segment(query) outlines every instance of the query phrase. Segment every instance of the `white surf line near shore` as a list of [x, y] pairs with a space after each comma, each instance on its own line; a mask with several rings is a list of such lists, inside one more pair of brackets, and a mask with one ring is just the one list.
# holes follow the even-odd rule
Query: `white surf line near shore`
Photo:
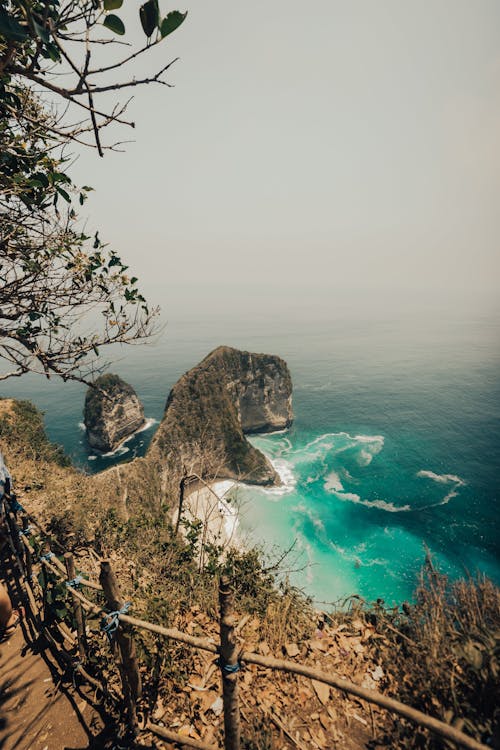
[[[153, 425], [158, 423], [159, 420], [152, 418], [146, 418], [143, 425], [128, 436], [112, 451], [104, 453], [100, 453], [98, 457], [105, 458], [110, 458], [123, 455], [131, 450], [125, 446], [131, 439], [140, 433], [149, 430]], [[87, 460], [96, 460], [97, 456], [93, 454], [87, 456]], [[81, 429], [85, 430], [85, 424], [80, 422], [78, 426]]]

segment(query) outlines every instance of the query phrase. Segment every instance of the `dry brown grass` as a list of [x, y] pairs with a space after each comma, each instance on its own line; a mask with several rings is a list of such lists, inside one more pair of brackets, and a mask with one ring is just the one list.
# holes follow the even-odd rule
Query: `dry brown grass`
[[[379, 656], [388, 676], [387, 689], [395, 697], [466, 732], [478, 740], [500, 748], [500, 591], [492, 581], [483, 576], [452, 582], [435, 568], [428, 557], [415, 592], [415, 603], [387, 610], [381, 605], [363, 613], [373, 622], [384, 637], [378, 644]], [[399, 720], [391, 727], [391, 742], [393, 747], [410, 748], [440, 748], [443, 744]]]

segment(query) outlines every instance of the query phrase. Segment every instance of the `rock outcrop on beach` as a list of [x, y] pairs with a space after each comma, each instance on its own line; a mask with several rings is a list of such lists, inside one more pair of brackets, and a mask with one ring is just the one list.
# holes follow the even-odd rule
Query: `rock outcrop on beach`
[[232, 478], [263, 485], [280, 484], [279, 477], [266, 457], [246, 440], [245, 434], [280, 430], [290, 426], [292, 419], [292, 383], [287, 364], [277, 356], [245, 352], [222, 345], [208, 355], [201, 363], [182, 376], [173, 388], [168, 398], [164, 416], [153, 442], [151, 451], [158, 451], [160, 460], [175, 473], [196, 474], [204, 478]]
[[108, 452], [114, 450], [128, 437], [144, 425], [144, 412], [143, 407], [132, 387], [117, 375], [108, 373], [101, 376], [94, 382], [96, 387], [88, 389], [85, 400], [84, 417], [87, 439], [90, 446], [102, 452]]

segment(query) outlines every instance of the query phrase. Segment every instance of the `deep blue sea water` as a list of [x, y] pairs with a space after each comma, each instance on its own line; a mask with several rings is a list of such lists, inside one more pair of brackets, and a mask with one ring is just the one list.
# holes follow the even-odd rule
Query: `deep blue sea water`
[[[371, 600], [380, 596], [391, 604], [411, 597], [427, 545], [444, 571], [455, 577], [481, 569], [500, 583], [499, 459], [498, 434], [500, 411], [500, 321], [490, 318], [409, 315], [402, 318], [276, 316], [270, 318], [258, 312], [243, 319], [231, 315], [193, 316], [170, 321], [159, 343], [125, 350], [111, 368], [134, 386], [145, 406], [146, 417], [160, 420], [168, 393], [177, 378], [219, 344], [282, 355], [289, 364], [294, 385], [294, 426], [286, 433], [252, 438], [271, 458], [287, 480], [279, 492], [240, 486], [235, 492], [235, 500], [241, 507], [240, 534], [263, 544], [271, 554], [295, 544], [287, 565], [295, 570], [290, 579], [319, 601], [335, 601], [354, 593]], [[85, 471], [93, 472], [144, 452], [155, 426], [137, 435], [115, 456], [97, 457], [87, 447], [80, 427], [85, 387], [30, 377], [1, 384], [0, 395], [29, 398], [44, 411], [47, 431]]]

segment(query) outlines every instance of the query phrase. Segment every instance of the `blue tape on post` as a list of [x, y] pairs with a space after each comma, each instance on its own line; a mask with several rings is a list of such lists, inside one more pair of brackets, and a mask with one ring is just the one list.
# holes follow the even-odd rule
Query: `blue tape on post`
[[225, 663], [219, 658], [216, 663], [224, 674], [234, 674], [241, 670], [241, 664], [239, 661], [234, 664]]

